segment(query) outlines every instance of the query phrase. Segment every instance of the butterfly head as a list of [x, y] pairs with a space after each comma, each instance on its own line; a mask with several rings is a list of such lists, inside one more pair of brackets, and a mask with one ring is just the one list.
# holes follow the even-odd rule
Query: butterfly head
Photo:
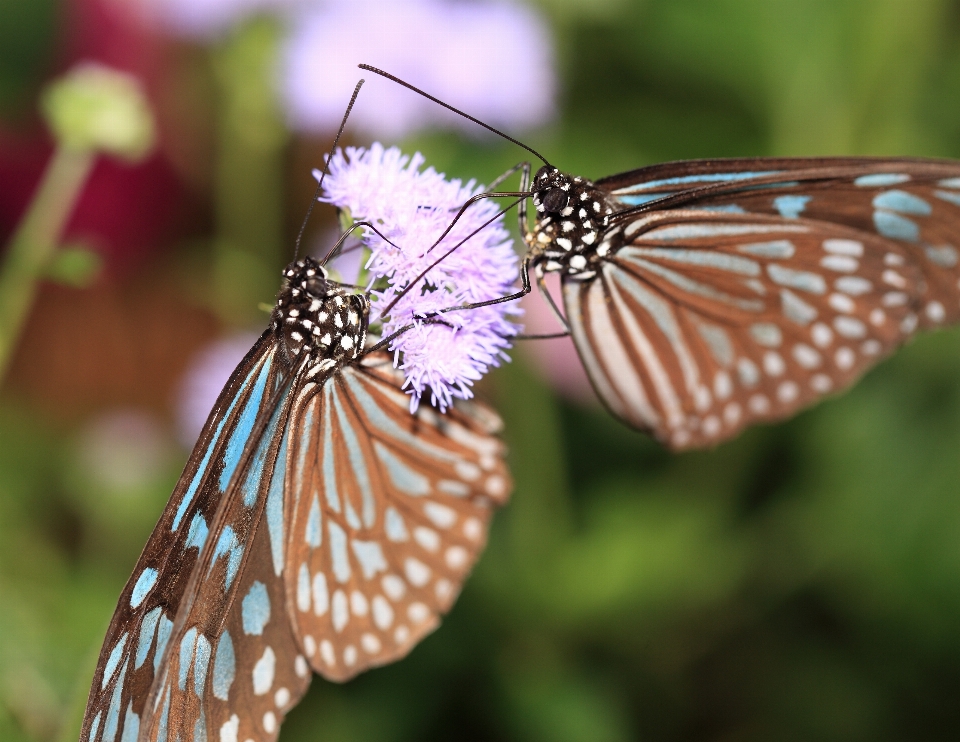
[[365, 296], [353, 293], [335, 281], [330, 280], [324, 267], [315, 258], [307, 257], [290, 264], [283, 272], [283, 281], [272, 317], [272, 327], [277, 336], [283, 355], [292, 364], [306, 360], [313, 368], [324, 370], [337, 364], [357, 358], [364, 345], [368, 323], [369, 306]]
[[599, 256], [597, 250], [602, 241], [606, 218], [613, 210], [604, 193], [590, 181], [581, 177], [568, 175], [551, 166], [545, 165], [538, 170], [532, 183], [533, 201], [536, 212], [536, 226], [525, 238], [536, 255], [535, 263], [539, 272], [562, 272], [582, 276], [591, 275]]

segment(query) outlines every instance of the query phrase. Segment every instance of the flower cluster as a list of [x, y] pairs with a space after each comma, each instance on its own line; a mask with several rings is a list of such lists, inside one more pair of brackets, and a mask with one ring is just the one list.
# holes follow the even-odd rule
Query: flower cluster
[[431, 168], [422, 169], [425, 160], [419, 153], [410, 158], [397, 149], [374, 144], [369, 149], [351, 148], [333, 153], [321, 200], [348, 210], [354, 219], [374, 222], [387, 240], [368, 230], [363, 240], [372, 253], [367, 265], [372, 281], [371, 298], [374, 318], [383, 315], [383, 337], [408, 327], [389, 345], [405, 375], [413, 410], [429, 388], [432, 403], [444, 410], [456, 398], [472, 397], [471, 385], [502, 359], [519, 327], [509, 319], [520, 312], [512, 302], [465, 310], [444, 312], [429, 320], [424, 317], [452, 307], [498, 298], [513, 292], [518, 273], [518, 260], [495, 201], [482, 200], [471, 205], [438, 245], [433, 245], [450, 225], [463, 203], [482, 189], [473, 181], [448, 180]]

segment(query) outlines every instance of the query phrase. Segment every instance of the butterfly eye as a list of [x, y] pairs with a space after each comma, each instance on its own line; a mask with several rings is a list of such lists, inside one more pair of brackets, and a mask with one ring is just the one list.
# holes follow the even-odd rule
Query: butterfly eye
[[307, 290], [311, 296], [314, 296], [320, 298], [326, 297], [327, 293], [327, 281], [324, 277], [318, 276], [314, 276], [307, 279]]
[[559, 188], [550, 188], [543, 197], [542, 202], [544, 207], [547, 212], [558, 213], [567, 205], [568, 194]]

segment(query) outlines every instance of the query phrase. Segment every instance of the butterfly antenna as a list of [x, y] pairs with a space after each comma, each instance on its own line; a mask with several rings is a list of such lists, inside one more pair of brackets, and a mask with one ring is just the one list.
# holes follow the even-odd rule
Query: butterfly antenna
[[544, 157], [531, 147], [455, 107], [446, 103], [409, 83], [387, 72], [367, 64], [359, 64], [358, 67], [388, 79], [426, 98], [451, 111], [469, 120], [528, 151], [546, 165], [551, 165]]
[[325, 164], [317, 185], [315, 192], [300, 229], [295, 242], [294, 261], [298, 256], [301, 242], [307, 225], [313, 209], [322, 191], [322, 183], [329, 169], [329, 165], [352, 109], [356, 101], [361, 88], [365, 81], [364, 79], [360, 79], [355, 88], [345, 112], [340, 126], [330, 150], [329, 154], [325, 160]]

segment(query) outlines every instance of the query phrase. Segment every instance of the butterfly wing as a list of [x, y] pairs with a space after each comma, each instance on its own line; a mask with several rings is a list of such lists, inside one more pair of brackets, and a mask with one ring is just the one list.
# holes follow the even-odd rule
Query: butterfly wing
[[733, 436], [750, 423], [785, 418], [829, 392], [845, 388], [913, 331], [915, 309], [922, 290], [922, 275], [898, 243], [875, 234], [812, 220], [679, 209], [638, 216], [624, 229], [630, 243], [610, 255], [593, 278], [564, 277], [564, 302], [574, 341], [599, 396], [616, 416], [653, 434], [674, 450], [709, 445]]
[[672, 162], [604, 179], [597, 184], [622, 206], [645, 208], [703, 208], [740, 213], [774, 214], [789, 219], [802, 217], [850, 227], [880, 236], [900, 244], [922, 269], [924, 282], [917, 322], [922, 327], [933, 327], [960, 321], [960, 271], [957, 244], [960, 239], [960, 162], [906, 158], [812, 158], [752, 159]]
[[270, 343], [265, 335], [256, 343], [225, 385], [177, 484], [121, 596], [103, 644], [85, 712], [80, 738], [86, 742], [137, 738], [131, 729], [139, 727], [148, 694], [162, 658], [187, 585], [204, 546], [210, 527], [231, 477], [239, 464], [237, 442], [252, 430], [267, 390], [270, 362]]
[[278, 380], [273, 399], [245, 448], [237, 474], [210, 530], [217, 535], [204, 548], [188, 586], [142, 720], [141, 740], [164, 742], [172, 739], [275, 740], [285, 714], [306, 692], [311, 676], [308, 665], [298, 651], [287, 615], [282, 561], [275, 556], [282, 550], [283, 526], [274, 515], [283, 512], [286, 478], [285, 462], [294, 426], [289, 423], [293, 384]]
[[330, 680], [343, 681], [368, 668], [402, 658], [439, 623], [439, 617], [451, 607], [468, 572], [483, 548], [492, 509], [506, 502], [511, 486], [503, 459], [504, 448], [494, 434], [500, 425], [494, 414], [478, 405], [459, 405], [444, 416], [426, 408], [411, 416], [408, 397], [401, 391], [402, 377], [391, 367], [388, 356], [376, 354], [362, 365], [348, 366], [323, 387], [305, 388], [300, 401], [298, 445], [288, 453], [293, 511], [287, 539], [286, 578], [289, 608], [300, 645], [313, 668]]

